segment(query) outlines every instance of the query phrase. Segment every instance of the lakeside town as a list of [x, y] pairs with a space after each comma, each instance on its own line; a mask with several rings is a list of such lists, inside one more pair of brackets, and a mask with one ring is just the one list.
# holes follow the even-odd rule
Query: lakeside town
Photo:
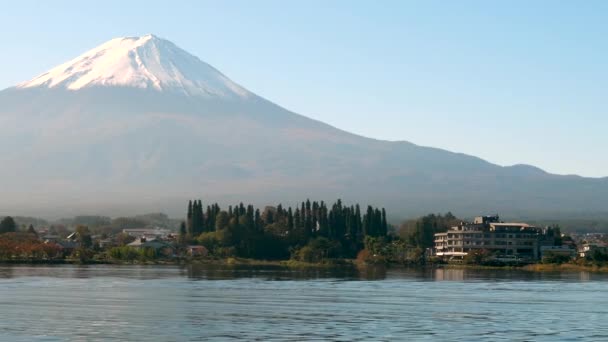
[[350, 262], [370, 264], [423, 265], [523, 266], [532, 264], [567, 265], [602, 267], [608, 260], [607, 236], [603, 233], [567, 234], [556, 226], [541, 227], [522, 222], [503, 222], [498, 215], [479, 216], [468, 222], [459, 220], [451, 214], [439, 215], [431, 214], [395, 227], [387, 223], [385, 209], [369, 207], [362, 213], [359, 204], [347, 206], [339, 200], [329, 207], [326, 203], [306, 200], [295, 209], [266, 206], [263, 211], [241, 204], [222, 210], [218, 204], [209, 205], [204, 211], [201, 201], [189, 201], [186, 218], [174, 228], [167, 224], [156, 225], [149, 221], [123, 218], [105, 226], [91, 222], [90, 227], [82, 224], [19, 227], [12, 217], [4, 217], [0, 223], [0, 258], [1, 262], [155, 263], [220, 262], [228, 260], [279, 262], [288, 265], [338, 265]]

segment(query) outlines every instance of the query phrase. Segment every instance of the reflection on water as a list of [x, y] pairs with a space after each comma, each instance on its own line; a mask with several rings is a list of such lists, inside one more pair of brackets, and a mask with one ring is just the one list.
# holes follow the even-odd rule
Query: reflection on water
[[349, 267], [333, 268], [314, 268], [292, 269], [276, 266], [236, 266], [230, 267], [215, 265], [188, 265], [181, 268], [184, 271], [188, 278], [206, 280], [236, 279], [239, 278], [258, 278], [266, 280], [304, 280], [328, 278], [336, 278], [344, 280], [377, 280], [386, 278], [386, 267], [362, 268]]
[[246, 278], [256, 278], [270, 281], [295, 280], [336, 279], [344, 280], [373, 280], [400, 279], [412, 281], [576, 281], [608, 280], [608, 274], [583, 271], [571, 272], [535, 272], [519, 270], [494, 269], [446, 268], [408, 268], [377, 266], [329, 268], [309, 268], [293, 269], [277, 266], [257, 266], [237, 265], [233, 266], [200, 264], [195, 265], [167, 266], [115, 265], [55, 265], [51, 266], [29, 265], [0, 266], [0, 278], [39, 277], [72, 278], [112, 277], [119, 278], [139, 279], [186, 278], [194, 280], [224, 280]]
[[432, 279], [436, 281], [456, 281], [479, 280], [493, 280], [498, 281], [502, 280], [525, 281], [547, 281], [552, 280], [557, 281], [561, 280], [566, 281], [580, 281], [603, 280], [608, 280], [608, 276], [603, 274], [593, 273], [585, 271], [569, 272], [536, 272], [517, 270], [481, 270], [469, 269], [447, 268], [437, 268], [432, 271], [433, 273]]
[[510, 270], [367, 268], [293, 270], [275, 267], [223, 267], [204, 265], [173, 266], [0, 266], [0, 341], [113, 340], [288, 340], [388, 340], [427, 339], [448, 341], [493, 340], [567, 340], [608, 341], [608, 331], [604, 324], [608, 314], [607, 275], [584, 272], [558, 273], [539, 273]]

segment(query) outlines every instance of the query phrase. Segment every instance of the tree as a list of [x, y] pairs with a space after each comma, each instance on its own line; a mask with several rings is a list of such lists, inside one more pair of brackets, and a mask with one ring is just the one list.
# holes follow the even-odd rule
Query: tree
[[77, 225], [76, 231], [77, 237], [81, 247], [84, 248], [91, 248], [93, 244], [92, 241], [91, 235], [88, 227], [83, 225], [79, 225], [78, 227]]
[[381, 236], [386, 236], [388, 232], [388, 226], [386, 217], [386, 213], [385, 208], [382, 208], [382, 215], [381, 232]]
[[27, 230], [27, 233], [33, 236], [35, 236], [36, 240], [38, 237], [38, 235], [32, 224], [30, 224]]
[[203, 206], [201, 200], [195, 200], [192, 206], [192, 217], [191, 219], [192, 223], [192, 227], [190, 233], [193, 236], [197, 236], [204, 231], [205, 227], [204, 228], [204, 223]]
[[[307, 199], [295, 208], [285, 208], [280, 204], [275, 207], [266, 207], [263, 212], [243, 203], [228, 207], [228, 211], [223, 211], [217, 203], [207, 206], [206, 214], [203, 216], [201, 200], [195, 200], [188, 204], [187, 219], [191, 217], [193, 234], [200, 231], [204, 234], [190, 236], [213, 247], [213, 254], [217, 256], [230, 256], [276, 258], [286, 257], [291, 253], [303, 248], [301, 259], [318, 260], [329, 257], [354, 257], [364, 246], [364, 235], [380, 238], [387, 236], [386, 211], [367, 205], [367, 213], [361, 211], [359, 204], [347, 206], [339, 199], [332, 205]], [[183, 225], [180, 229], [180, 236], [183, 236]], [[186, 220], [186, 232], [190, 232]], [[388, 243], [392, 239], [380, 239]]]
[[187, 235], [188, 235], [187, 231], [186, 222], [182, 221], [180, 225], [180, 227], [178, 241], [180, 245], [185, 245], [185, 244], [188, 239]]
[[1, 221], [0, 222], [0, 234], [12, 232], [16, 232], [17, 228], [17, 225], [12, 217], [8, 216], [7, 216]]
[[222, 211], [217, 214], [215, 221], [215, 230], [218, 231], [225, 229], [229, 226], [230, 219], [227, 212], [223, 211]]
[[482, 264], [488, 261], [491, 257], [492, 256], [489, 250], [483, 249], [477, 249], [469, 252], [467, 254], [463, 259], [464, 263], [469, 264]]
[[193, 216], [193, 204], [191, 199], [188, 204], [187, 213], [187, 223], [186, 229], [188, 234], [192, 235], [193, 231], [192, 232]]
[[135, 239], [134, 237], [126, 233], [122, 232], [116, 235], [116, 242], [119, 247], [125, 246], [126, 245], [134, 241]]
[[451, 227], [456, 225], [461, 221], [448, 212], [447, 214], [443, 215], [430, 214], [414, 220], [407, 221], [401, 224], [398, 232], [401, 238], [409, 242], [409, 244], [423, 249], [433, 247], [434, 243], [434, 234], [447, 231]]

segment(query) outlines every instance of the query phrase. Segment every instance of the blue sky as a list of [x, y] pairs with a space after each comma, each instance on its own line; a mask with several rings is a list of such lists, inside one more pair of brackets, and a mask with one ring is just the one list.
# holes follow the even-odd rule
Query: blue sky
[[81, 1], [25, 1], [0, 3], [0, 36], [3, 46], [0, 55], [0, 89], [28, 79], [112, 38], [152, 33], [170, 40], [209, 63], [246, 88], [291, 110], [358, 134], [379, 139], [402, 140], [474, 155], [501, 165], [532, 164], [554, 173], [608, 176], [608, 47], [608, 1], [561, 2], [557, 1], [210, 1], [110, 1], [85, 3]]

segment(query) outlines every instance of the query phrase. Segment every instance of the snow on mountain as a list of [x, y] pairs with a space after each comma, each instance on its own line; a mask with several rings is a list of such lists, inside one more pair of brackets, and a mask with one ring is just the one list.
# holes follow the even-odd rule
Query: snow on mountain
[[163, 91], [171, 91], [193, 96], [206, 96], [226, 98], [246, 98], [252, 96], [250, 92], [233, 82], [214, 68], [168, 41], [150, 34], [140, 37], [133, 37], [115, 38], [29, 81], [19, 84], [17, 88], [31, 88], [35, 87], [60, 88], [75, 90], [97, 86], [113, 86], [130, 87]]

